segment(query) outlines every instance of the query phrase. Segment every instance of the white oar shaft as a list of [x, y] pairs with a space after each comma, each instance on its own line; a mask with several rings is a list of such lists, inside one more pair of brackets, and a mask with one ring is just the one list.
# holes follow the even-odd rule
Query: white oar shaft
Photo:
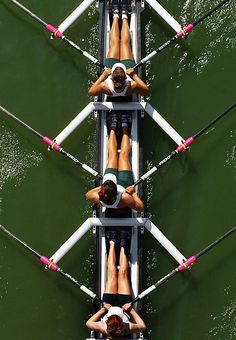
[[156, 289], [156, 287], [157, 286], [153, 285], [151, 286], [137, 296], [139, 297], [137, 298], [141, 299], [152, 292], [152, 291]]
[[98, 175], [98, 172], [93, 169], [87, 165], [86, 164], [82, 164], [82, 168], [93, 175], [96, 176]]
[[82, 291], [88, 295], [93, 299], [96, 297], [96, 294], [94, 293], [89, 289], [85, 286], [83, 285], [81, 285], [80, 288]]
[[153, 51], [145, 57], [143, 59], [142, 58], [140, 62], [143, 64], [147, 63], [146, 62], [157, 54], [157, 51], [155, 50]]
[[157, 169], [157, 168], [155, 165], [154, 167], [150, 169], [150, 170], [140, 177], [143, 181], [153, 174]]
[[83, 51], [83, 55], [91, 61], [96, 64], [97, 62], [98, 64], [98, 59], [92, 56], [92, 55], [85, 51]]

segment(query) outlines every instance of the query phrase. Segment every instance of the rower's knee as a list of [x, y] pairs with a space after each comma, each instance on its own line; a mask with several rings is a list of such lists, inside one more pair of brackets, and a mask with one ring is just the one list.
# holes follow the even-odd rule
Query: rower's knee
[[119, 38], [115, 38], [113, 37], [111, 38], [110, 39], [109, 45], [109, 49], [108, 53], [109, 55], [113, 53], [113, 51], [119, 51], [120, 47], [120, 42]]
[[124, 48], [130, 48], [130, 40], [131, 42], [130, 35], [128, 34], [124, 35], [123, 35], [120, 40], [120, 45]]
[[109, 155], [107, 166], [107, 168], [112, 168], [117, 169], [118, 165], [118, 156], [110, 157]]
[[128, 279], [128, 268], [126, 267], [120, 267], [119, 270], [118, 275], [118, 279], [124, 281], [126, 279]]
[[124, 161], [129, 161], [129, 158], [130, 148], [124, 148], [126, 149], [121, 149], [120, 153], [120, 157], [118, 157]]
[[116, 266], [110, 266], [110, 268], [108, 268], [108, 274], [109, 280], [116, 280], [117, 276], [117, 270]]

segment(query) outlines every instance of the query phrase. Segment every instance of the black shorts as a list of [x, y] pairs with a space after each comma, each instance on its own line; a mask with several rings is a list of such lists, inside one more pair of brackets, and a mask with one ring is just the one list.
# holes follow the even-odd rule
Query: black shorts
[[113, 306], [122, 307], [124, 304], [132, 302], [132, 295], [126, 294], [118, 294], [104, 293], [103, 296], [102, 300], [107, 303], [108, 303]]

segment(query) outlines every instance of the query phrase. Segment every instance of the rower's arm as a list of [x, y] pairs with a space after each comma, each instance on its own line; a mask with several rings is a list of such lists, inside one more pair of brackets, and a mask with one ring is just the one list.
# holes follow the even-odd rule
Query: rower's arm
[[85, 194], [87, 199], [98, 204], [99, 204], [100, 200], [99, 202], [98, 192], [101, 190], [101, 186], [97, 187], [96, 187], [90, 190]]
[[122, 309], [131, 316], [134, 322], [130, 322], [129, 324], [129, 328], [132, 333], [139, 332], [143, 332], [146, 330], [146, 326], [143, 320], [142, 319], [135, 310], [132, 306], [131, 303], [127, 303], [121, 307], [123, 308]]
[[130, 322], [130, 330], [133, 332], [144, 332], [146, 330], [146, 326], [143, 320], [142, 319], [135, 310], [133, 307], [129, 312], [129, 313], [132, 317], [135, 323]]
[[104, 78], [102, 74], [97, 80], [90, 88], [88, 91], [88, 95], [91, 96], [97, 96], [102, 94], [103, 92], [103, 83], [105, 79]]
[[89, 88], [88, 92], [89, 96], [97, 96], [103, 94], [105, 91], [106, 93], [106, 86], [104, 82], [109, 75], [110, 75], [111, 71], [110, 69], [105, 69], [103, 72], [93, 85]]
[[125, 193], [126, 193], [126, 197], [124, 199], [125, 202], [123, 202], [128, 204], [126, 205], [130, 207], [129, 208], [133, 209], [139, 212], [142, 212], [144, 209], [144, 205], [142, 201], [138, 195], [133, 187], [134, 186], [129, 186], [128, 188], [127, 186]]
[[131, 68], [127, 70], [127, 74], [132, 78], [133, 82], [131, 82], [132, 93], [133, 92], [134, 92], [138, 93], [142, 95], [146, 95], [148, 93], [149, 89], [146, 83], [135, 73], [133, 68]]
[[132, 76], [134, 82], [131, 84], [133, 92], [134, 91], [142, 95], [146, 95], [148, 93], [149, 89], [146, 83], [136, 74], [134, 74], [133, 77]]
[[136, 192], [132, 195], [132, 197], [134, 201], [134, 206], [133, 210], [134, 209], [139, 212], [142, 212], [144, 209], [144, 205], [142, 201]]
[[98, 312], [93, 315], [92, 316], [86, 323], [86, 326], [90, 329], [97, 332], [101, 332], [104, 331], [103, 326], [102, 328], [102, 323], [99, 321], [104, 314], [106, 314], [107, 311], [106, 308], [102, 307]]

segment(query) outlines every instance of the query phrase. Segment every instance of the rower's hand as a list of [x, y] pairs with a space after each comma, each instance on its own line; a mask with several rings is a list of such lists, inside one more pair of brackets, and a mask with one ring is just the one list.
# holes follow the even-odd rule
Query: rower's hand
[[104, 301], [103, 306], [107, 311], [111, 308], [111, 305], [105, 302]]
[[103, 75], [105, 79], [110, 75], [112, 70], [109, 68], [105, 68], [102, 74]]
[[127, 303], [122, 306], [123, 311], [127, 312], [131, 312], [129, 311], [133, 308], [131, 303]]
[[128, 68], [126, 72], [127, 74], [128, 75], [132, 78], [134, 76], [135, 72], [133, 68], [129, 68], [129, 70]]
[[135, 192], [135, 190], [133, 186], [130, 186], [126, 188], [125, 191], [127, 193], [132, 196]]

